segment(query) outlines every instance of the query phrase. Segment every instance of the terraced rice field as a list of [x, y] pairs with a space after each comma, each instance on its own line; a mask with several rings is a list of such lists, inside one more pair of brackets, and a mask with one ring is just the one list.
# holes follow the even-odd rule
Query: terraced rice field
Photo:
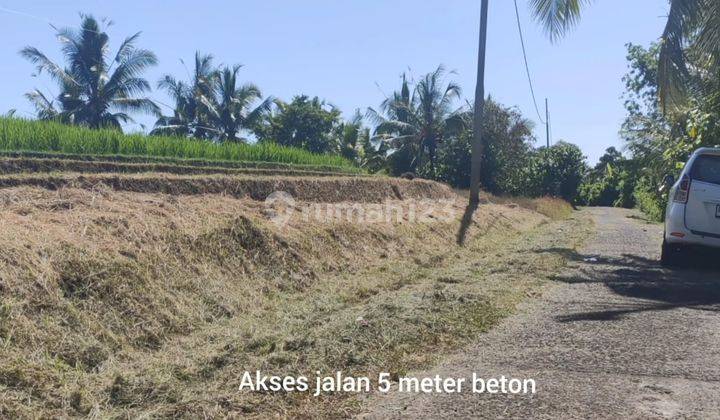
[[438, 199], [450, 197], [452, 191], [447, 187], [437, 183], [421, 180], [411, 181], [363, 174], [336, 167], [274, 163], [191, 160], [165, 158], [36, 153], [20, 152], [7, 152], [0, 155], [0, 188], [29, 187], [38, 187], [51, 190], [74, 188], [93, 190], [106, 188], [116, 191], [178, 195], [222, 194], [237, 198], [264, 200], [275, 191], [285, 191], [300, 201], [321, 202], [382, 202], [389, 199]]
[[[71, 140], [53, 140], [52, 129], [41, 140], [22, 143], [44, 152], [0, 151], [0, 409], [0, 418], [189, 418], [346, 417], [359, 412], [362, 402], [353, 395], [329, 395], [319, 399], [308, 395], [237, 392], [240, 373], [259, 369], [292, 374], [344, 371], [376, 377], [380, 370], [397, 375], [434, 364], [440, 355], [453, 351], [493, 326], [520, 301], [538, 290], [566, 263], [561, 255], [538, 254], [535, 249], [575, 247], [588, 223], [573, 219], [570, 205], [557, 199], [517, 200], [488, 196], [467, 225], [465, 246], [456, 244], [466, 201], [446, 185], [430, 181], [371, 176], [337, 159], [279, 149], [278, 155], [254, 148], [201, 149], [171, 158], [150, 142], [133, 149], [100, 142], [81, 150]], [[294, 216], [279, 224], [272, 218], [277, 209], [263, 200], [278, 190], [291, 194]], [[439, 210], [426, 218], [416, 216], [418, 200], [427, 200]], [[402, 210], [376, 222], [358, 216], [378, 212], [378, 208]], [[352, 209], [339, 216], [305, 209]]]
[[219, 143], [203, 140], [174, 137], [150, 136], [139, 134], [124, 134], [116, 130], [98, 130], [43, 121], [35, 121], [0, 117], [0, 150], [9, 151], [29, 151], [49, 153], [111, 156], [120, 155], [145, 159], [152, 158], [191, 159], [215, 162], [221, 161], [244, 162], [268, 162], [276, 164], [309, 165], [330, 167], [345, 171], [355, 172], [359, 171], [352, 162], [340, 156], [325, 154], [315, 154], [302, 149], [282, 146], [272, 143], [250, 144], [229, 142]]

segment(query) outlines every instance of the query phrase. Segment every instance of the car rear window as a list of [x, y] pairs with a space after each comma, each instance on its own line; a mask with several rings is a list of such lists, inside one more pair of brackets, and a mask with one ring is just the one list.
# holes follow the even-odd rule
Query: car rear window
[[700, 155], [695, 161], [691, 173], [691, 178], [698, 181], [720, 185], [720, 156], [712, 155]]

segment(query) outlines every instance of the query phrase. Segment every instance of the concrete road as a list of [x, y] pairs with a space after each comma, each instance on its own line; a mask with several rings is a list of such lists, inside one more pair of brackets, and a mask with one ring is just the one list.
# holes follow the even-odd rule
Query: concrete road
[[636, 218], [636, 212], [618, 209], [595, 208], [584, 210], [596, 221], [596, 233], [580, 252], [567, 249], [540, 249], [535, 252], [566, 254], [573, 263], [556, 279], [559, 285], [551, 288], [543, 297], [524, 304], [516, 315], [510, 317], [472, 346], [431, 372], [412, 372], [412, 376], [470, 377], [474, 371], [483, 377], [533, 378], [537, 384], [537, 393], [533, 395], [444, 394], [416, 395], [393, 393], [371, 398], [366, 418], [604, 418], [720, 418], [720, 271], [709, 269], [664, 270], [658, 264], [662, 226], [647, 224]]

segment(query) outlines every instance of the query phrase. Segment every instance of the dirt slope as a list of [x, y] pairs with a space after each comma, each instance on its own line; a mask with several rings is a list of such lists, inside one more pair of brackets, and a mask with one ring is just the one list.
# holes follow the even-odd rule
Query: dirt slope
[[[539, 283], [534, 274], [550, 275], [564, 265], [564, 257], [534, 258], [507, 266], [515, 246], [525, 246], [532, 231], [557, 228], [547, 216], [514, 203], [483, 205], [474, 218], [466, 249], [454, 244], [464, 200], [452, 203], [456, 218], [413, 221], [409, 215], [389, 223], [359, 223], [342, 219], [321, 220], [294, 218], [285, 226], [276, 224], [262, 199], [273, 190], [284, 189], [298, 195], [297, 208], [323, 202], [345, 202], [368, 207], [388, 201], [404, 209], [416, 198], [453, 198], [448, 187], [424, 181], [378, 180], [359, 178], [336, 179], [242, 178], [225, 176], [95, 175], [32, 175], [0, 177], [0, 208], [0, 413], [1, 417], [136, 416], [201, 417], [223, 415], [322, 415], [355, 412], [356, 400], [338, 396], [316, 401], [300, 395], [238, 394], [237, 378], [244, 370], [269, 369], [285, 374], [342, 369], [367, 373], [386, 368], [398, 373], [430, 364], [433, 352], [456, 346], [490, 327]], [[544, 209], [566, 209], [564, 204], [546, 200]], [[562, 246], [573, 246], [580, 235], [563, 238]], [[509, 275], [519, 280], [510, 288], [502, 286]], [[485, 283], [473, 280], [479, 272], [489, 277]], [[526, 207], [544, 208], [536, 202]]]
[[159, 174], [155, 173], [126, 175], [124, 174], [32, 174], [6, 175], [0, 176], [0, 188], [28, 186], [54, 190], [66, 188], [93, 190], [127, 191], [141, 193], [160, 193], [174, 195], [193, 195], [216, 194], [227, 195], [237, 198], [249, 198], [255, 200], [264, 200], [275, 192], [288, 192], [295, 200], [317, 202], [340, 202], [347, 201], [380, 203], [386, 200], [419, 199], [439, 200], [454, 197], [453, 191], [443, 184], [422, 180], [412, 180], [366, 177], [319, 177], [243, 176], [209, 175], [189, 176]]

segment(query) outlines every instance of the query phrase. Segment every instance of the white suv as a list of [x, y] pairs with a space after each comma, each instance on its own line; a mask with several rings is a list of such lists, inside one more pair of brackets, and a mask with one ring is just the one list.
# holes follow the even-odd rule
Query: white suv
[[662, 264], [666, 266], [676, 266], [683, 262], [682, 253], [690, 246], [700, 246], [720, 248], [720, 148], [700, 148], [692, 155], [676, 183], [672, 176], [667, 177], [665, 183], [672, 186], [669, 192], [669, 201], [666, 212], [664, 240], [662, 250]]

